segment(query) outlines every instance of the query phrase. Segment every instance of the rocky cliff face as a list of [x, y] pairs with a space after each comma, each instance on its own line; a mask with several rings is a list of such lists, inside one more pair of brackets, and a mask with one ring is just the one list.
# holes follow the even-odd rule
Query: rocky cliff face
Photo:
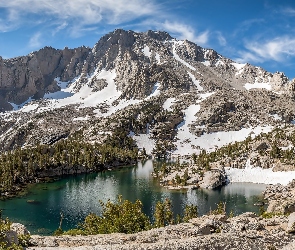
[[247, 130], [245, 137], [253, 131], [266, 131], [281, 123], [289, 123], [293, 120], [295, 103], [294, 98], [294, 82], [289, 80], [283, 73], [271, 73], [249, 64], [238, 64], [210, 49], [205, 49], [191, 42], [174, 40], [168, 33], [151, 31], [140, 33], [118, 29], [102, 37], [93, 48], [83, 47], [59, 50], [47, 47], [26, 56], [10, 59], [0, 59], [0, 105], [1, 111], [15, 110], [0, 114], [0, 140], [1, 150], [12, 149], [19, 146], [26, 146], [41, 143], [60, 134], [72, 134], [82, 130], [85, 139], [89, 141], [100, 141], [106, 133], [110, 133], [120, 126], [129, 131], [140, 147], [145, 147], [149, 153], [157, 147], [162, 147], [165, 140], [164, 150], [179, 154], [192, 154], [202, 148], [208, 150], [230, 142], [216, 136], [208, 147], [203, 145], [211, 133]]
[[[0, 94], [2, 99], [17, 104], [21, 104], [31, 97], [34, 99], [42, 98], [46, 92], [53, 92], [59, 90], [58, 86], [54, 80], [55, 76], [62, 76], [63, 79], [75, 78], [82, 70], [80, 65], [85, 59], [90, 50], [91, 49], [83, 47], [76, 49], [71, 49], [57, 50], [50, 47], [46, 47], [38, 51], [25, 56], [6, 60], [0, 59]], [[2, 111], [10, 107], [6, 105], [2, 107]]]

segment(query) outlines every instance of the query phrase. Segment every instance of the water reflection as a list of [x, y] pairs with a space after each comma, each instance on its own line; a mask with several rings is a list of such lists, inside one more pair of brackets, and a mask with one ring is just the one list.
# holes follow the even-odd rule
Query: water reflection
[[107, 171], [102, 173], [81, 175], [68, 177], [52, 183], [43, 183], [32, 186], [28, 195], [21, 197], [5, 201], [0, 201], [0, 209], [3, 209], [3, 214], [15, 221], [25, 224], [32, 233], [49, 234], [53, 232], [59, 225], [60, 213], [62, 211], [64, 215], [63, 228], [67, 229], [75, 227], [77, 223], [82, 222], [86, 215], [92, 212], [100, 214], [99, 200], [105, 202], [108, 200], [115, 201], [117, 196], [121, 194], [123, 198], [133, 201], [140, 199], [143, 203], [145, 213], [151, 215], [157, 202], [169, 198], [172, 202], [174, 213], [181, 213], [186, 204], [197, 204], [200, 215], [207, 213], [212, 209], [216, 209], [216, 204], [220, 201], [225, 201], [228, 212], [232, 210], [236, 214], [248, 211], [253, 211], [258, 212], [258, 208], [252, 205], [258, 200], [257, 196], [265, 189], [265, 185], [244, 183], [242, 184], [231, 184], [218, 190], [168, 190], [160, 186], [157, 181], [151, 175], [153, 168], [153, 162], [149, 160], [140, 164], [135, 167], [128, 167], [115, 171]]

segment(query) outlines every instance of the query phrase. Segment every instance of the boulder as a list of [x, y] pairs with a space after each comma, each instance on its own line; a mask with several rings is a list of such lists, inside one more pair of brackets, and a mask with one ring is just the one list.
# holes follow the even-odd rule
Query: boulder
[[199, 184], [201, 188], [209, 189], [213, 189], [221, 186], [226, 182], [226, 178], [224, 170], [216, 169], [217, 170], [213, 170], [205, 172], [204, 175], [203, 179]]
[[295, 212], [294, 212], [290, 214], [288, 218], [288, 223], [286, 231], [289, 233], [295, 233]]
[[16, 232], [18, 236], [19, 235], [29, 235], [30, 233], [24, 225], [19, 223], [12, 223], [10, 227], [10, 230]]
[[269, 203], [267, 208], [267, 212], [270, 213], [275, 213], [284, 214], [291, 213], [295, 212], [295, 201], [291, 198], [286, 199], [288, 200], [281, 200], [281, 197], [280, 197], [276, 200], [269, 200]]
[[5, 233], [3, 241], [6, 245], [8, 247], [12, 245], [13, 244], [19, 245], [17, 244], [19, 244], [18, 237], [17, 233], [14, 231], [11, 230], [6, 232]]

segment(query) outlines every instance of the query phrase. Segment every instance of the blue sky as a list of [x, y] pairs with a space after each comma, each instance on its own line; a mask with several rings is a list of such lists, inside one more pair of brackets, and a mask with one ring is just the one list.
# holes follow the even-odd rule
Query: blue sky
[[165, 30], [178, 39], [187, 39], [194, 42], [203, 47], [215, 49], [219, 53], [238, 62], [247, 62], [262, 67], [270, 72], [283, 71], [290, 78], [295, 78], [295, 0], [289, 0], [0, 0], [0, 56], [7, 58], [24, 55], [46, 46], [62, 49], [66, 46], [73, 48], [83, 45], [92, 47], [103, 35], [117, 28], [139, 31], [154, 30]]

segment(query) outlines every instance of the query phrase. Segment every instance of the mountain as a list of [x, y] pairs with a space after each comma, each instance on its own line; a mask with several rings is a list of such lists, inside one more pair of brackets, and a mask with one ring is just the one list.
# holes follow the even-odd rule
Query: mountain
[[139, 148], [145, 148], [147, 152], [161, 155], [167, 153], [187, 155], [199, 152], [203, 149], [211, 152], [217, 147], [236, 141], [244, 140], [248, 136], [270, 131], [275, 127], [292, 123], [295, 111], [295, 80], [290, 81], [282, 72], [271, 73], [250, 64], [240, 64], [222, 56], [212, 49], [206, 49], [186, 40], [182, 41], [174, 39], [167, 32], [149, 31], [142, 33], [118, 29], [100, 38], [93, 48], [83, 46], [75, 49], [66, 48], [59, 50], [47, 47], [28, 55], [11, 59], [0, 59], [0, 150], [2, 151], [39, 144], [50, 144], [74, 134], [88, 142], [101, 142], [111, 133], [122, 128], [136, 141]]

